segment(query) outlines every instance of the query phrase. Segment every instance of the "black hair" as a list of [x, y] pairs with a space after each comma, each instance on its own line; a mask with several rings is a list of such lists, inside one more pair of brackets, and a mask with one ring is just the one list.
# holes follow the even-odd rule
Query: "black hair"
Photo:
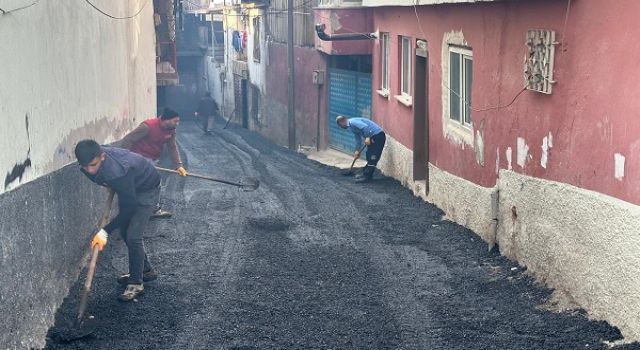
[[102, 152], [100, 145], [95, 141], [91, 139], [86, 139], [77, 143], [75, 150], [75, 155], [78, 161], [81, 166], [85, 166], [89, 164], [94, 159], [99, 156]]
[[179, 117], [179, 114], [175, 111], [169, 108], [165, 107], [160, 117], [161, 120], [169, 120], [174, 118]]

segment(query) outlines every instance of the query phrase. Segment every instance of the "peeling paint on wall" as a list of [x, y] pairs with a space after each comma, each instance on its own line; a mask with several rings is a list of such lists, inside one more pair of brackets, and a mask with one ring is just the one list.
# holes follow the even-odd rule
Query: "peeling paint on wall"
[[549, 152], [553, 145], [553, 140], [551, 132], [549, 132], [548, 136], [543, 137], [542, 147], [541, 166], [546, 169], [547, 167]]
[[518, 137], [517, 142], [517, 164], [524, 169], [528, 155], [529, 147], [526, 143], [524, 139], [520, 137]]
[[482, 129], [476, 131], [474, 142], [474, 145], [476, 160], [477, 163], [483, 166], [484, 166], [484, 146]]
[[506, 156], [508, 164], [508, 170], [512, 170], [512, 149], [513, 148], [509, 147], [506, 150]]
[[496, 149], [496, 174], [499, 174], [500, 166], [500, 151], [499, 147], [497, 148]]
[[618, 153], [617, 152], [614, 156], [615, 170], [614, 175], [616, 179], [622, 181], [624, 177], [625, 173], [624, 166], [625, 168], [625, 163], [626, 157]]
[[10, 184], [16, 180], [21, 181], [26, 169], [31, 167], [31, 159], [27, 158], [24, 162], [15, 165], [11, 171], [6, 176], [4, 185], [6, 191]]

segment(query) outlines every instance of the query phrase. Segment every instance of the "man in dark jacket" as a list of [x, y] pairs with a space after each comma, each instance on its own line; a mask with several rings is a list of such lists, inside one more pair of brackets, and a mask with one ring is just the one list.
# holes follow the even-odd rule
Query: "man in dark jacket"
[[118, 299], [122, 301], [131, 301], [144, 292], [143, 282], [157, 279], [157, 274], [150, 263], [146, 254], [143, 241], [143, 234], [152, 212], [158, 200], [159, 194], [160, 175], [151, 161], [138, 154], [120, 148], [101, 146], [93, 140], [82, 140], [75, 146], [75, 155], [81, 167], [81, 171], [93, 182], [99, 185], [111, 188], [118, 197], [119, 213], [107, 225], [96, 233], [91, 243], [91, 248], [98, 246], [101, 251], [107, 243], [108, 235], [116, 229], [120, 229], [120, 233], [128, 248], [129, 274], [120, 277], [117, 282], [128, 285]]
[[214, 116], [218, 109], [216, 102], [212, 98], [210, 93], [206, 92], [204, 96], [200, 101], [196, 112], [194, 116], [202, 118], [201, 120], [205, 134], [210, 135], [213, 128], [214, 120]]

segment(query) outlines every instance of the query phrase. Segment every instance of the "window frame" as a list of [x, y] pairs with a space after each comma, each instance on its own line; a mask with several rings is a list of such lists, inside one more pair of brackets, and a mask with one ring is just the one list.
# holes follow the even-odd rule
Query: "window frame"
[[[400, 85], [399, 83], [400, 96], [408, 100], [410, 100], [412, 96], [412, 88], [411, 83], [412, 79], [412, 61], [413, 57], [412, 52], [413, 42], [413, 38], [409, 36], [400, 36]], [[406, 59], [407, 65], [405, 68], [405, 43], [407, 49], [406, 51], [407, 55]], [[405, 84], [405, 79], [408, 79], [407, 86], [407, 91], [404, 90]], [[404, 77], [406, 72], [406, 78]]]
[[[460, 112], [459, 120], [452, 118], [453, 101], [449, 96], [448, 117], [449, 122], [457, 124], [470, 129], [473, 123], [472, 116], [471, 102], [473, 75], [473, 53], [471, 47], [464, 47], [450, 44], [448, 52], [449, 64], [449, 73], [447, 79], [448, 94], [452, 93], [458, 95], [458, 109]], [[452, 77], [453, 69], [459, 70], [459, 79], [458, 84], [460, 91], [460, 96], [452, 89]], [[451, 63], [452, 53], [459, 55], [460, 58], [458, 67], [452, 67]], [[467, 73], [467, 62], [471, 62], [471, 74]], [[467, 91], [467, 87], [469, 87], [469, 91]]]
[[389, 62], [390, 54], [389, 50], [390, 48], [390, 36], [389, 32], [381, 32], [381, 40], [380, 55], [381, 59], [380, 62], [381, 76], [380, 91], [388, 95], [390, 90], [389, 81], [390, 76], [389, 72], [390, 68]]
[[253, 35], [253, 58], [254, 62], [258, 62], [258, 64], [261, 60], [260, 37], [260, 29], [261, 21], [260, 16], [255, 16], [257, 17], [252, 18], [253, 30], [254, 30]]

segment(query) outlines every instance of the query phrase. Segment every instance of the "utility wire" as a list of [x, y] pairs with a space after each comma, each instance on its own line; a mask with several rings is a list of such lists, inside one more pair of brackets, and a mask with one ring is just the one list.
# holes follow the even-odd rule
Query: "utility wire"
[[119, 20], [130, 19], [137, 17], [142, 11], [146, 6], [149, 1], [149, 0], [145, 1], [145, 2], [135, 14], [129, 16], [121, 17], [111, 15], [102, 10], [95, 5], [89, 0], [84, 1], [97, 11], [102, 14], [110, 18]]
[[5, 10], [1, 8], [0, 9], [0, 15], [3, 15], [22, 10], [29, 8], [35, 5], [41, 1], [42, 0], [36, 0], [31, 3], [31, 4], [20, 7], [13, 9], [9, 10]]
[[[442, 86], [460, 98], [463, 102], [471, 111], [478, 112], [482, 112], [506, 108], [512, 105], [518, 98], [523, 92], [527, 90], [526, 86], [521, 89], [508, 104], [500, 106], [501, 105], [477, 109], [473, 108], [468, 100], [464, 98], [459, 94], [448, 86], [443, 81]], [[418, 14], [416, 5], [413, 5], [414, 11], [419, 28], [424, 39], [427, 37], [422, 28], [421, 22]]]

